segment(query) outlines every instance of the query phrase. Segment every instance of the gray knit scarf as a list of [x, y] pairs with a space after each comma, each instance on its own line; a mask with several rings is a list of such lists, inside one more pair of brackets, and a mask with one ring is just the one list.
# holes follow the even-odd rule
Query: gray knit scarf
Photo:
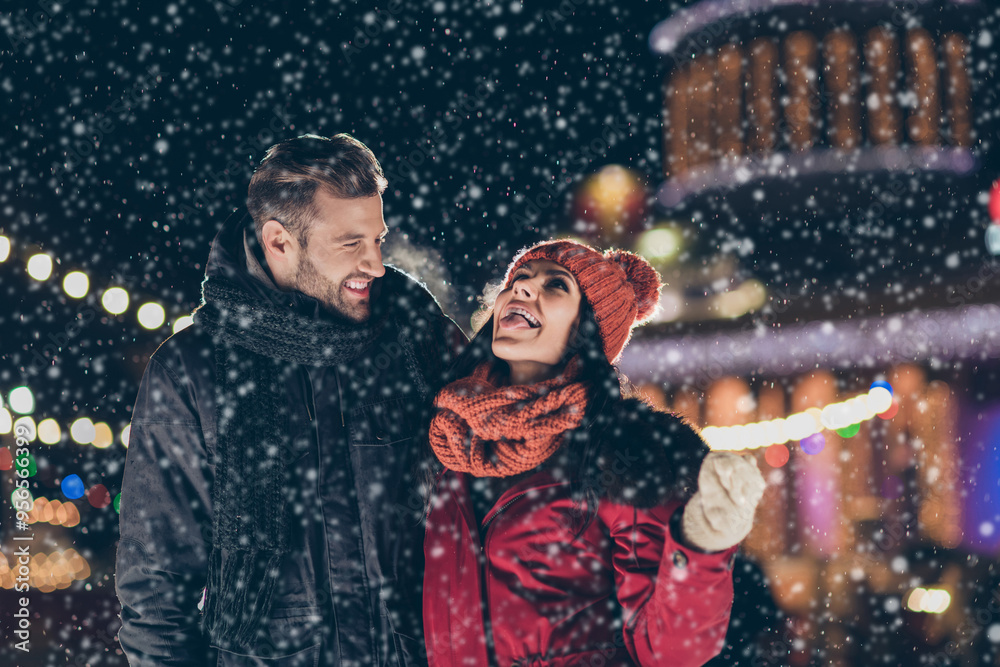
[[286, 373], [295, 372], [296, 365], [333, 366], [351, 362], [361, 356], [379, 336], [389, 317], [373, 315], [369, 322], [358, 324], [306, 317], [257, 297], [225, 277], [213, 276], [203, 282], [203, 304], [194, 312], [194, 320], [213, 336], [216, 373], [217, 451], [212, 495], [214, 540], [210, 557], [205, 616], [206, 627], [214, 643], [233, 650], [251, 646], [269, 613], [280, 564], [288, 546], [287, 500], [289, 484], [287, 469], [289, 439]]

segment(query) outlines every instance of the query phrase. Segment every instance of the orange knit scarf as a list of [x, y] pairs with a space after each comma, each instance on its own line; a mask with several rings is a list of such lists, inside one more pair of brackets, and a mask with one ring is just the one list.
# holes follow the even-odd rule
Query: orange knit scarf
[[496, 386], [489, 377], [490, 363], [480, 364], [470, 376], [449, 384], [439, 392], [434, 401], [437, 411], [430, 425], [429, 438], [432, 448], [440, 462], [451, 470], [470, 473], [477, 477], [509, 477], [532, 469], [547, 460], [560, 446], [563, 434], [583, 422], [586, 404], [586, 385], [573, 380], [578, 376], [578, 360], [573, 358], [561, 375], [553, 379], [530, 385]]

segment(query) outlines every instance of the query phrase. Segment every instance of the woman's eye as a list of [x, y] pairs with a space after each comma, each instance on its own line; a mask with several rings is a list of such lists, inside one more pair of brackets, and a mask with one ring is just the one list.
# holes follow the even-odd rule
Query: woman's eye
[[568, 288], [565, 282], [561, 279], [555, 279], [549, 283], [549, 286], [557, 289], [561, 289], [568, 292]]
[[523, 278], [527, 277], [527, 274], [517, 274], [512, 277], [511, 282], [512, 284], [518, 280], [522, 278]]

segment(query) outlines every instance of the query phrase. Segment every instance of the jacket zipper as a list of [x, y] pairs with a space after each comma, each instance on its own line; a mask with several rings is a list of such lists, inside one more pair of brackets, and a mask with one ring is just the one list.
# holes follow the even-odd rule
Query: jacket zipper
[[346, 428], [344, 413], [344, 401], [341, 387], [341, 383], [339, 373], [337, 370], [333, 370], [336, 381], [338, 392], [338, 407], [340, 411], [341, 420], [342, 424], [342, 428]]
[[506, 502], [494, 513], [483, 526], [481, 546], [482, 562], [482, 584], [484, 609], [482, 610], [487, 636], [487, 651], [491, 654], [494, 650], [494, 644], [491, 615], [489, 611], [491, 607], [490, 600], [490, 579], [486, 563], [485, 548], [489, 538], [488, 530], [494, 520], [516, 501], [527, 494], [528, 489], [519, 493]]
[[315, 418], [316, 411], [315, 404], [315, 399], [310, 378], [307, 369], [303, 367], [304, 381], [304, 385], [306, 392], [306, 399], [305, 403], [308, 417], [312, 422]]
[[513, 503], [528, 493], [528, 490], [521, 492], [513, 497], [497, 510], [487, 521], [483, 526], [483, 534], [484, 538], [481, 550], [485, 549], [486, 538], [489, 527], [495, 519], [507, 509]]

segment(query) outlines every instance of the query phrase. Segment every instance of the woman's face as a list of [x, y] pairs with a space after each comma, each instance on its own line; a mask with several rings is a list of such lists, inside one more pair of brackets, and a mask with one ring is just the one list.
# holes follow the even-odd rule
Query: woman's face
[[511, 369], [510, 384], [530, 384], [554, 377], [558, 371], [558, 365], [579, 323], [581, 293], [575, 278], [560, 265], [548, 260], [534, 260], [519, 267], [512, 277], [510, 288], [502, 291], [495, 301], [492, 350], [495, 356], [507, 362]]

